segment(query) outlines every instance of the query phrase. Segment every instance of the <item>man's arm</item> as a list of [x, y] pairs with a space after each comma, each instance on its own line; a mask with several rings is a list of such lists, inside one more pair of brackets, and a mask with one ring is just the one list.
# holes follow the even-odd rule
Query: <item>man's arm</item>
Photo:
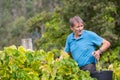
[[96, 51], [95, 51], [93, 55], [94, 55], [97, 60], [99, 60], [100, 56], [101, 53], [102, 55], [102, 52], [106, 51], [110, 46], [110, 42], [104, 39], [100, 48]]

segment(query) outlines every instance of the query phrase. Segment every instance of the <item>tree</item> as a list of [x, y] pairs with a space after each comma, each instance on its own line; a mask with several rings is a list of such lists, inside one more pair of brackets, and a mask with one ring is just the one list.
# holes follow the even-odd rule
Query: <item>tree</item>
[[[84, 20], [85, 24], [85, 29], [94, 31], [98, 34], [105, 38], [111, 42], [113, 48], [117, 46], [118, 45], [118, 41], [117, 40], [119, 35], [115, 33], [119, 33], [114, 31], [116, 26], [116, 22], [118, 19], [116, 20], [115, 15], [117, 15], [118, 15], [117, 8], [116, 9], [116, 4], [112, 1], [94, 1], [96, 0], [91, 1], [85, 0], [86, 1], [75, 0], [77, 1], [69, 0], [70, 1], [63, 0], [63, 3], [61, 9], [60, 7], [55, 10], [51, 19], [45, 22], [46, 31], [44, 35], [37, 44], [39, 45], [38, 48], [42, 48], [46, 50], [49, 50], [53, 48], [57, 48], [59, 49], [64, 47], [65, 41], [65, 40], [67, 36], [70, 32], [69, 27], [69, 18], [73, 16], [78, 15]], [[63, 45], [58, 45], [61, 43]], [[59, 40], [62, 39], [61, 41]], [[114, 15], [112, 14], [116, 14]], [[61, 30], [62, 28], [62, 32]], [[57, 36], [58, 34], [59, 36]], [[59, 35], [63, 35], [61, 36]], [[64, 35], [64, 38], [63, 36]]]

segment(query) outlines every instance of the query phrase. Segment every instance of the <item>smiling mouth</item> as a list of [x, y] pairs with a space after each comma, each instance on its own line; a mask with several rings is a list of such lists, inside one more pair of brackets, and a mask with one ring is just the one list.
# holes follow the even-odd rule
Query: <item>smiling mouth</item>
[[81, 30], [77, 32], [82, 32], [82, 30]]

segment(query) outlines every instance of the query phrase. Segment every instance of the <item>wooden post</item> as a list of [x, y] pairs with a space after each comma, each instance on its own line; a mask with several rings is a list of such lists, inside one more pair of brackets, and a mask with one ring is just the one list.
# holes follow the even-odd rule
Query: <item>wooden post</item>
[[33, 48], [32, 39], [30, 38], [25, 38], [27, 39], [22, 39], [22, 46], [26, 49], [33, 50]]

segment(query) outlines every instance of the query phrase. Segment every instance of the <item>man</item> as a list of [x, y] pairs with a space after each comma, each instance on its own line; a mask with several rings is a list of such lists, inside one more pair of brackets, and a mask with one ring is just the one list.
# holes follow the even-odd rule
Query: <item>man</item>
[[[86, 71], [84, 70], [89, 70], [90, 72], [91, 73], [95, 71], [96, 71], [95, 62], [96, 64], [96, 59], [99, 60], [100, 56], [101, 53], [102, 55], [102, 52], [106, 51], [110, 46], [110, 42], [97, 35], [97, 34], [91, 31], [84, 30], [84, 23], [82, 19], [78, 16], [74, 16], [74, 17], [70, 19], [70, 29], [74, 32], [69, 35], [68, 36], [66, 42], [65, 49], [63, 50], [67, 53], [70, 53], [71, 54], [73, 59], [77, 62], [79, 67], [81, 68], [79, 69]], [[99, 47], [99, 48], [97, 51], [96, 48], [98, 45]]]

